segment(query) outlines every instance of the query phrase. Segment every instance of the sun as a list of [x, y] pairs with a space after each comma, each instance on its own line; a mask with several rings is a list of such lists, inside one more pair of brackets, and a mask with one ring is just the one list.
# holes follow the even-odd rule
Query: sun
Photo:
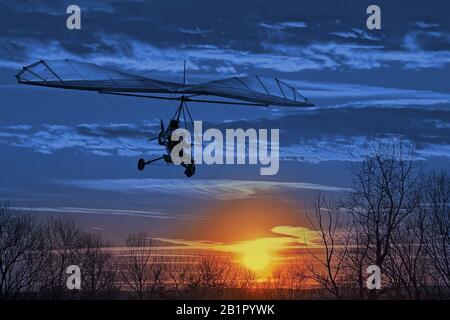
[[267, 247], [260, 243], [253, 243], [246, 247], [244, 252], [242, 253], [241, 262], [244, 266], [251, 270], [256, 272], [261, 271], [267, 268], [271, 262], [272, 258], [271, 254]]

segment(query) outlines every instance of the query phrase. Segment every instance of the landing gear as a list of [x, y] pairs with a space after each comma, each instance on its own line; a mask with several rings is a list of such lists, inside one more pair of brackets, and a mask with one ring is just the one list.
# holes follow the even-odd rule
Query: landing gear
[[190, 177], [194, 175], [195, 173], [195, 164], [193, 163], [191, 164], [186, 165], [186, 168], [184, 172], [187, 177]]
[[[140, 171], [144, 170], [145, 166], [162, 159], [168, 164], [173, 164], [171, 153], [175, 146], [182, 142], [182, 137], [179, 137], [178, 141], [172, 141], [172, 133], [183, 125], [181, 121], [183, 121], [185, 130], [189, 130], [189, 126], [188, 123], [192, 125], [192, 129], [193, 131], [194, 122], [187, 106], [186, 103], [190, 98], [183, 96], [180, 104], [170, 122], [167, 128], [165, 128], [163, 121], [160, 121], [160, 129], [159, 135], [148, 140], [150, 141], [157, 140], [159, 145], [164, 145], [166, 149], [166, 154], [158, 158], [147, 161], [141, 158], [138, 162], [138, 170]], [[192, 177], [195, 173], [196, 170], [193, 158], [190, 163], [181, 163], [181, 166], [185, 168], [184, 174], [188, 177]], [[178, 155], [182, 159], [184, 155], [184, 150], [181, 148]], [[188, 114], [190, 122], [187, 121], [186, 116]]]
[[[168, 155], [164, 155], [161, 157], [157, 158], [147, 161], [141, 158], [138, 162], [137, 166], [139, 171], [143, 171], [146, 165], [152, 164], [151, 163], [162, 159], [169, 164], [172, 163], [171, 157]], [[184, 168], [185, 166], [185, 170], [184, 172], [187, 177], [192, 177], [195, 173], [196, 170], [194, 161], [192, 158], [192, 163], [188, 164], [181, 164]]]
[[141, 158], [140, 160], [139, 158], [138, 165], [138, 170], [140, 171], [144, 170], [146, 164], [145, 160]]
[[143, 158], [139, 159], [138, 164], [138, 170], [140, 171], [144, 170], [145, 166], [152, 163], [153, 162], [163, 159], [165, 157], [159, 157], [148, 161], [145, 161]]

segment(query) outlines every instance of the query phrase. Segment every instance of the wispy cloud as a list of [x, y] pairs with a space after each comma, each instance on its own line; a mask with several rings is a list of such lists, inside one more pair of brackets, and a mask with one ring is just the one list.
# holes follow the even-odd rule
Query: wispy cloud
[[381, 99], [373, 99], [365, 100], [351, 101], [339, 104], [323, 107], [326, 108], [343, 108], [347, 107], [360, 108], [372, 107], [385, 108], [404, 108], [413, 107], [420, 108], [426, 105], [430, 109], [434, 109], [440, 107], [445, 110], [449, 110], [450, 97], [445, 97], [440, 98], [437, 97], [433, 98], [413, 98]]
[[194, 35], [205, 35], [207, 33], [211, 33], [211, 31], [209, 30], [202, 30], [198, 27], [197, 27], [193, 29], [180, 28], [176, 30], [182, 33]]
[[[85, 14], [83, 20], [93, 32], [79, 32], [76, 38], [65, 36], [64, 27], [65, 8], [55, 3], [35, 4], [31, 2], [8, 4], [3, 5], [1, 15], [4, 27], [0, 32], [0, 65], [10, 67], [19, 66], [44, 57], [48, 59], [67, 58], [122, 66], [128, 69], [168, 72], [179, 72], [179, 62], [188, 57], [193, 71], [200, 71], [206, 74], [223, 72], [226, 61], [234, 66], [238, 74], [262, 69], [278, 72], [297, 72], [303, 70], [320, 70], [361, 69], [401, 67], [407, 69], [446, 68], [449, 63], [449, 47], [430, 47], [420, 50], [399, 46], [411, 31], [430, 32], [429, 37], [440, 38], [435, 45], [442, 45], [448, 31], [446, 20], [447, 4], [437, 0], [430, 0], [429, 7], [440, 8], [430, 21], [425, 11], [421, 12], [414, 6], [406, 8], [400, 4], [393, 5], [390, 9], [395, 19], [395, 32], [379, 32], [366, 30], [357, 10], [349, 10], [348, 5], [326, 7], [318, 3], [308, 3], [308, 14], [301, 19], [293, 19], [292, 12], [304, 12], [304, 3], [292, 2], [287, 5], [280, 5], [275, 1], [258, 6], [242, 2], [224, 3], [220, 4], [205, 0], [198, 3], [202, 10], [192, 10], [192, 4], [180, 1], [169, 8], [165, 2], [157, 3], [142, 1], [134, 1], [132, 7], [121, 1], [102, 3], [80, 0]], [[181, 16], [190, 9], [190, 19], [170, 19], [174, 16]], [[276, 50], [279, 45], [291, 48], [289, 53]], [[23, 21], [19, 33], [14, 21]], [[381, 46], [375, 47], [368, 44], [368, 40]], [[144, 13], [151, 11], [155, 14], [149, 16]], [[178, 62], [177, 68], [169, 66]]]
[[64, 207], [21, 207], [13, 206], [7, 208], [10, 210], [41, 213], [49, 213], [72, 214], [104, 215], [124, 216], [154, 219], [168, 219], [191, 220], [202, 220], [206, 219], [193, 216], [184, 215], [170, 214], [164, 212], [154, 211], [137, 210], [121, 209], [109, 209], [105, 208], [101, 209], [97, 208]]
[[[347, 83], [342, 83], [318, 81], [294, 80], [287, 81], [310, 99], [322, 98], [326, 99], [349, 98], [348, 103], [359, 104], [366, 106], [370, 106], [370, 103], [365, 103], [365, 101], [372, 102], [374, 98], [395, 100], [400, 99], [404, 101], [407, 99], [411, 102], [423, 99], [438, 100], [444, 101], [446, 103], [450, 103], [450, 94], [428, 90], [403, 89], [392, 87], [378, 86]], [[359, 98], [359, 101], [354, 101], [354, 98]], [[407, 105], [414, 104], [412, 103], [407, 103]], [[327, 106], [321, 105], [322, 108]]]
[[100, 190], [113, 192], [132, 193], [162, 193], [184, 195], [223, 200], [247, 198], [255, 195], [259, 193], [303, 190], [343, 191], [345, 188], [317, 184], [298, 182], [255, 181], [235, 180], [196, 179], [192, 180], [180, 179], [157, 179], [149, 178], [147, 179], [108, 179], [86, 180], [62, 180], [54, 181], [57, 183], [83, 189]]
[[318, 236], [316, 232], [315, 231], [305, 227], [295, 226], [275, 226], [270, 230], [274, 233], [289, 236], [298, 239], [297, 241], [301, 243], [305, 243], [309, 245], [313, 243], [314, 241]]
[[36, 152], [44, 154], [51, 154], [63, 150], [80, 151], [87, 154], [103, 156], [138, 156], [144, 153], [149, 154], [160, 154], [163, 150], [163, 148], [153, 143], [148, 143], [148, 137], [156, 136], [159, 125], [148, 123], [141, 126], [133, 124], [110, 124], [81, 124], [75, 127], [63, 125], [55, 125], [45, 124], [36, 128], [28, 125], [23, 125], [5, 126], [0, 129], [0, 143], [7, 143], [13, 146], [31, 149]]
[[[277, 128], [281, 130], [280, 143], [280, 160], [313, 163], [325, 161], [359, 161], [370, 154], [370, 145], [376, 135], [382, 133], [393, 136], [402, 135], [412, 144], [416, 144], [419, 157], [423, 159], [439, 156], [450, 158], [448, 147], [449, 142], [450, 102], [448, 95], [433, 92], [382, 88], [365, 86], [347, 85], [337, 86], [338, 90], [331, 84], [313, 84], [305, 82], [302, 86], [307, 91], [317, 91], [317, 96], [325, 97], [335, 95], [359, 97], [367, 95], [375, 99], [350, 101], [304, 110], [296, 110], [272, 109], [272, 118], [250, 121], [245, 119], [225, 121], [218, 123], [203, 122], [203, 130], [213, 127], [225, 132], [226, 128]], [[126, 123], [88, 123], [72, 126], [47, 124], [39, 126], [32, 126], [25, 124], [7, 125], [0, 128], [0, 144], [27, 149], [43, 154], [53, 155], [59, 152], [69, 152], [104, 157], [144, 157], [159, 156], [165, 152], [163, 147], [147, 141], [148, 137], [155, 137], [159, 130], [159, 120], [142, 123], [142, 125]]]
[[[363, 160], [372, 154], [373, 138], [367, 137], [341, 137], [333, 136], [314, 139], [301, 139], [297, 144], [289, 146], [283, 149], [283, 159], [312, 163], [318, 163], [326, 161], [343, 161], [354, 162]], [[416, 148], [417, 154], [415, 160], [426, 160], [433, 157], [441, 157], [450, 158], [450, 145], [446, 143], [421, 143], [419, 148]], [[404, 143], [414, 149], [414, 141], [406, 139]]]
[[431, 22], [418, 21], [414, 23], [415, 26], [422, 29], [427, 29], [432, 28], [439, 27], [439, 24]]
[[301, 56], [313, 62], [317, 62], [322, 61], [321, 68], [311, 63], [309, 67], [304, 67], [304, 69], [323, 69], [327, 68], [334, 69], [346, 67], [352, 69], [376, 69], [388, 67], [395, 63], [399, 64], [405, 69], [414, 69], [443, 68], [450, 64], [450, 50], [433, 51], [411, 50], [390, 50], [381, 45], [366, 45], [350, 43], [342, 43], [329, 42], [325, 43], [319, 43], [306, 46], [266, 44], [266, 48], [272, 50], [272, 55], [275, 55], [291, 57]]
[[353, 29], [350, 31], [342, 31], [332, 32], [329, 34], [334, 35], [342, 38], [349, 39], [360, 39], [378, 41], [376, 40], [381, 40], [379, 37], [372, 35], [365, 31], [360, 29]]
[[259, 26], [268, 29], [280, 31], [280, 30], [306, 28], [307, 24], [305, 22], [299, 21], [285, 21], [287, 22], [271, 23], [260, 23]]
[[[159, 47], [134, 39], [118, 35], [114, 36], [99, 35], [99, 43], [111, 50], [101, 52], [95, 51], [80, 55], [69, 52], [62, 44], [55, 40], [45, 42], [34, 39], [0, 39], [10, 46], [0, 47], [0, 53], [4, 58], [0, 60], [0, 66], [17, 67], [43, 57], [50, 59], [65, 59], [84, 60], [103, 65], [112, 65], [124, 69], [179, 73], [180, 69], [179, 62], [186, 57], [190, 57], [189, 67], [192, 72], [215, 73], [222, 73], [224, 68], [232, 65], [237, 73], [245, 72], [248, 68], [269, 70], [290, 73], [305, 70], [322, 70], [326, 69], [335, 70], [340, 68], [359, 69], [386, 68], [394, 64], [399, 64], [405, 69], [443, 68], [450, 64], [450, 50], [417, 50], [409, 45], [403, 50], [393, 50], [381, 45], [370, 45], [351, 43], [319, 42], [306, 45], [278, 44], [267, 41], [260, 43], [265, 52], [254, 52], [213, 45], [200, 45], [180, 46], [176, 48]], [[350, 39], [354, 37], [369, 39], [373, 37], [363, 32], [352, 31], [351, 33], [341, 33], [335, 34]], [[15, 55], [8, 51], [11, 47], [15, 48]], [[413, 43], [407, 37], [404, 43]], [[290, 26], [283, 24], [283, 28]]]
[[161, 241], [171, 243], [178, 246], [181, 245], [185, 246], [189, 248], [214, 250], [240, 254], [262, 248], [265, 250], [272, 252], [277, 252], [288, 249], [301, 248], [305, 248], [306, 244], [309, 247], [316, 247], [320, 246], [320, 239], [316, 232], [306, 227], [298, 226], [275, 226], [270, 230], [274, 235], [249, 240], [226, 243], [206, 240], [184, 239], [158, 238], [156, 239]]
[[406, 34], [403, 40], [403, 46], [407, 49], [411, 51], [430, 52], [448, 52], [448, 48], [450, 47], [450, 33], [446, 32], [430, 31], [420, 30], [422, 31], [414, 31]]

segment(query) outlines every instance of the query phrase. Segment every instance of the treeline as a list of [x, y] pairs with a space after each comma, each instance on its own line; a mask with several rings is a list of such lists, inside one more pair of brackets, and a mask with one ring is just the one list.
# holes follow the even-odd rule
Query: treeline
[[[30, 213], [13, 211], [5, 205], [0, 208], [0, 299], [13, 299], [38, 298], [55, 299], [73, 296], [78, 296], [84, 298], [99, 298], [107, 296], [115, 290], [114, 284], [117, 279], [117, 265], [112, 262], [112, 255], [105, 250], [107, 244], [99, 234], [92, 234], [84, 232], [75, 222], [66, 218], [52, 218], [42, 221]], [[71, 265], [82, 266], [83, 274], [82, 284], [84, 289], [79, 292], [69, 291], [66, 286], [68, 275], [65, 269]]]
[[[85, 232], [72, 219], [51, 217], [44, 220], [38, 218], [30, 212], [18, 212], [5, 205], [0, 208], [0, 299], [167, 299], [242, 298], [256, 283], [255, 275], [234, 262], [230, 256], [201, 252], [194, 253], [195, 262], [191, 256], [177, 255], [165, 256], [146, 233], [130, 234], [124, 247], [113, 246], [102, 239], [99, 233], [93, 234]], [[78, 265], [81, 270], [81, 290], [68, 290], [67, 281], [70, 275], [66, 273], [67, 266]]]
[[[415, 157], [414, 149], [400, 140], [391, 139], [378, 142], [374, 147], [371, 156], [351, 167], [353, 182], [353, 189], [340, 198], [330, 195], [319, 193], [306, 211], [311, 224], [316, 231], [320, 244], [324, 248], [323, 255], [317, 255], [308, 250], [312, 258], [307, 265], [311, 276], [335, 298], [354, 298], [437, 299], [450, 297], [450, 180], [447, 172], [434, 172], [425, 174], [420, 162]], [[366, 280], [369, 275], [366, 268], [371, 265], [377, 265], [381, 271], [382, 281], [380, 290], [367, 290]]]
[[[297, 262], [285, 268], [275, 271], [270, 279], [259, 284], [255, 274], [235, 261], [230, 254], [202, 250], [169, 254], [154, 244], [150, 236], [146, 233], [132, 234], [128, 236], [125, 247], [113, 246], [102, 239], [100, 234], [85, 233], [72, 219], [51, 217], [41, 220], [29, 212], [19, 212], [2, 205], [0, 209], [0, 300], [5, 299], [251, 299], [263, 298], [278, 299], [297, 299], [305, 296], [302, 292], [307, 278], [304, 269]], [[67, 266], [78, 265], [81, 270], [81, 290], [69, 290], [67, 284], [70, 274], [66, 273]]]

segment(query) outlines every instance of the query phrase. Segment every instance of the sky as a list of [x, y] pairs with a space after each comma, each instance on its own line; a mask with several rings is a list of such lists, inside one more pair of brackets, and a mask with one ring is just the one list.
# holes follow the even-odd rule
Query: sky
[[[88, 229], [102, 232], [109, 240], [122, 241], [128, 233], [146, 231], [156, 237], [197, 241], [236, 241], [239, 236], [228, 238], [218, 230], [223, 215], [247, 225], [255, 225], [254, 230], [240, 235], [250, 241], [254, 237], [280, 236], [279, 231], [305, 227], [304, 203], [318, 190], [342, 193], [352, 186], [347, 166], [363, 159], [370, 150], [370, 141], [381, 134], [405, 137], [409, 143], [416, 145], [418, 158], [430, 169], [448, 170], [450, 161], [450, 22], [448, 18], [450, 3], [442, 1], [376, 1], [381, 9], [381, 30], [368, 30], [366, 25], [368, 1], [238, 1], [175, 0], [171, 1], [0, 1], [0, 199], [17, 208], [33, 208], [35, 214], [70, 215]], [[194, 119], [204, 121], [205, 127], [228, 128], [280, 128], [280, 170], [276, 176], [259, 176], [259, 167], [250, 165], [218, 166], [198, 166], [195, 177], [187, 179], [179, 167], [160, 165], [137, 172], [137, 159], [158, 156], [165, 150], [146, 140], [158, 133], [160, 118], [167, 122], [176, 109], [176, 102], [145, 100], [126, 97], [106, 97], [93, 93], [17, 85], [14, 75], [23, 67], [40, 59], [70, 59], [90, 62], [135, 74], [171, 81], [183, 81], [183, 60], [187, 60], [187, 83], [196, 83], [236, 76], [257, 75], [281, 78], [296, 88], [317, 106], [303, 109], [257, 108], [203, 104], [189, 106]], [[76, 3], [81, 9], [81, 30], [67, 30], [66, 7]], [[260, 203], [271, 203], [268, 211], [261, 210]], [[252, 210], [258, 213], [244, 219]]]

